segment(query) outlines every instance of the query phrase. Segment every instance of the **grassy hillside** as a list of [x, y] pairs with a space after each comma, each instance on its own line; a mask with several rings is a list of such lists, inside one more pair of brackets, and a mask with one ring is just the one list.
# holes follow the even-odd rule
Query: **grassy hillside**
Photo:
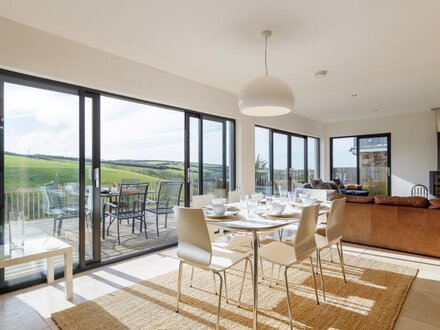
[[[36, 188], [42, 185], [53, 181], [59, 184], [71, 182], [78, 182], [79, 169], [77, 160], [65, 159], [60, 157], [38, 156], [29, 157], [20, 155], [11, 155], [7, 154], [5, 157], [5, 189], [10, 190]], [[119, 183], [124, 179], [136, 179], [140, 182], [151, 182], [176, 178], [183, 178], [184, 174], [182, 162], [159, 161], [128, 161], [110, 162], [103, 162], [101, 168], [101, 186], [111, 186]], [[205, 179], [209, 179], [215, 177], [221, 177], [221, 166], [217, 165], [206, 164], [204, 167]], [[86, 165], [86, 176], [89, 177], [90, 167]], [[196, 175], [193, 174], [193, 179], [196, 180]]]

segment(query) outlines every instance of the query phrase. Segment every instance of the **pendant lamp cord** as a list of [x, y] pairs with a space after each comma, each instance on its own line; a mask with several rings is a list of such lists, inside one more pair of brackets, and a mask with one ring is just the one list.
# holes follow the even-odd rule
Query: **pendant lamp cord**
[[268, 37], [269, 36], [265, 35], [265, 54], [264, 52], [265, 60], [265, 74], [268, 75], [268, 71], [267, 58], [267, 41]]

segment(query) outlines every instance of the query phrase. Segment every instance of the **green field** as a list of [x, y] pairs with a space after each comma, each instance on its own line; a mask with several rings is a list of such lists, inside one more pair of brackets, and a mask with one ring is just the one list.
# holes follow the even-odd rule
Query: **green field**
[[[61, 157], [39, 156], [29, 156], [5, 154], [5, 190], [11, 190], [37, 188], [40, 186], [53, 181], [58, 184], [73, 183], [78, 182], [79, 174], [78, 160], [66, 159]], [[163, 161], [158, 160], [146, 161], [134, 161], [126, 160], [115, 162], [102, 162], [101, 167], [101, 186], [110, 186], [117, 185], [124, 179], [135, 179], [141, 182], [155, 182], [159, 180], [165, 180], [179, 178], [184, 179], [183, 162]], [[221, 177], [221, 166], [217, 165], [205, 164], [204, 169], [205, 180], [216, 177]], [[86, 165], [86, 177], [89, 178], [91, 167]], [[193, 180], [197, 180], [197, 175], [193, 175]]]

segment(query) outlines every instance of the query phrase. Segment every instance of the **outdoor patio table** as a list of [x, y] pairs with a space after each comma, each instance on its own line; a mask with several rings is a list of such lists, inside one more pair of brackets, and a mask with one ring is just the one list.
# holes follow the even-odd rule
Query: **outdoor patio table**
[[[272, 219], [268, 219], [260, 215], [253, 218], [249, 218], [245, 210], [239, 213], [241, 219], [237, 220], [230, 220], [226, 219], [223, 221], [217, 221], [206, 219], [207, 222], [218, 227], [226, 228], [231, 230], [252, 233], [253, 239], [253, 268], [254, 272], [253, 281], [253, 295], [254, 299], [253, 304], [253, 329], [257, 329], [258, 299], [258, 252], [259, 246], [258, 237], [259, 233], [271, 231], [282, 228], [287, 225], [299, 222], [301, 210], [295, 207], [293, 209], [296, 215], [291, 218], [282, 218], [274, 220]], [[319, 214], [322, 215], [329, 213], [330, 209], [321, 209]]]

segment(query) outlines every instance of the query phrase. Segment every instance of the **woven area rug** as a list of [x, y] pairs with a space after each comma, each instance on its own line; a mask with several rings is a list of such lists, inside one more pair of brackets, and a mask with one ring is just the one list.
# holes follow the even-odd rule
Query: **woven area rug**
[[[327, 300], [323, 302], [321, 290], [319, 291], [320, 305], [316, 304], [313, 282], [309, 263], [291, 269], [288, 274], [294, 324], [296, 329], [392, 329], [417, 271], [408, 267], [394, 265], [363, 258], [345, 255], [346, 263], [347, 285], [343, 281], [339, 263], [323, 262]], [[214, 295], [214, 286], [212, 274], [198, 270], [194, 272], [194, 286], [189, 288], [190, 267], [185, 266], [183, 280], [180, 313], [175, 313], [177, 271], [166, 274], [114, 292], [71, 308], [52, 314], [52, 318], [61, 329], [71, 330], [76, 329], [189, 329], [215, 328], [218, 296]], [[249, 273], [246, 281], [241, 307], [237, 307], [237, 303], [243, 267], [241, 265], [227, 272], [229, 304], [223, 299], [220, 324], [221, 328], [232, 329], [244, 329], [252, 327], [252, 289]], [[259, 310], [258, 325], [260, 329], [284, 329], [289, 328], [286, 293], [282, 274], [279, 282], [269, 287], [269, 279], [263, 280], [259, 286]], [[264, 263], [264, 276], [270, 275], [271, 264]], [[279, 270], [275, 266], [274, 279]], [[317, 281], [319, 286], [319, 275]]]

